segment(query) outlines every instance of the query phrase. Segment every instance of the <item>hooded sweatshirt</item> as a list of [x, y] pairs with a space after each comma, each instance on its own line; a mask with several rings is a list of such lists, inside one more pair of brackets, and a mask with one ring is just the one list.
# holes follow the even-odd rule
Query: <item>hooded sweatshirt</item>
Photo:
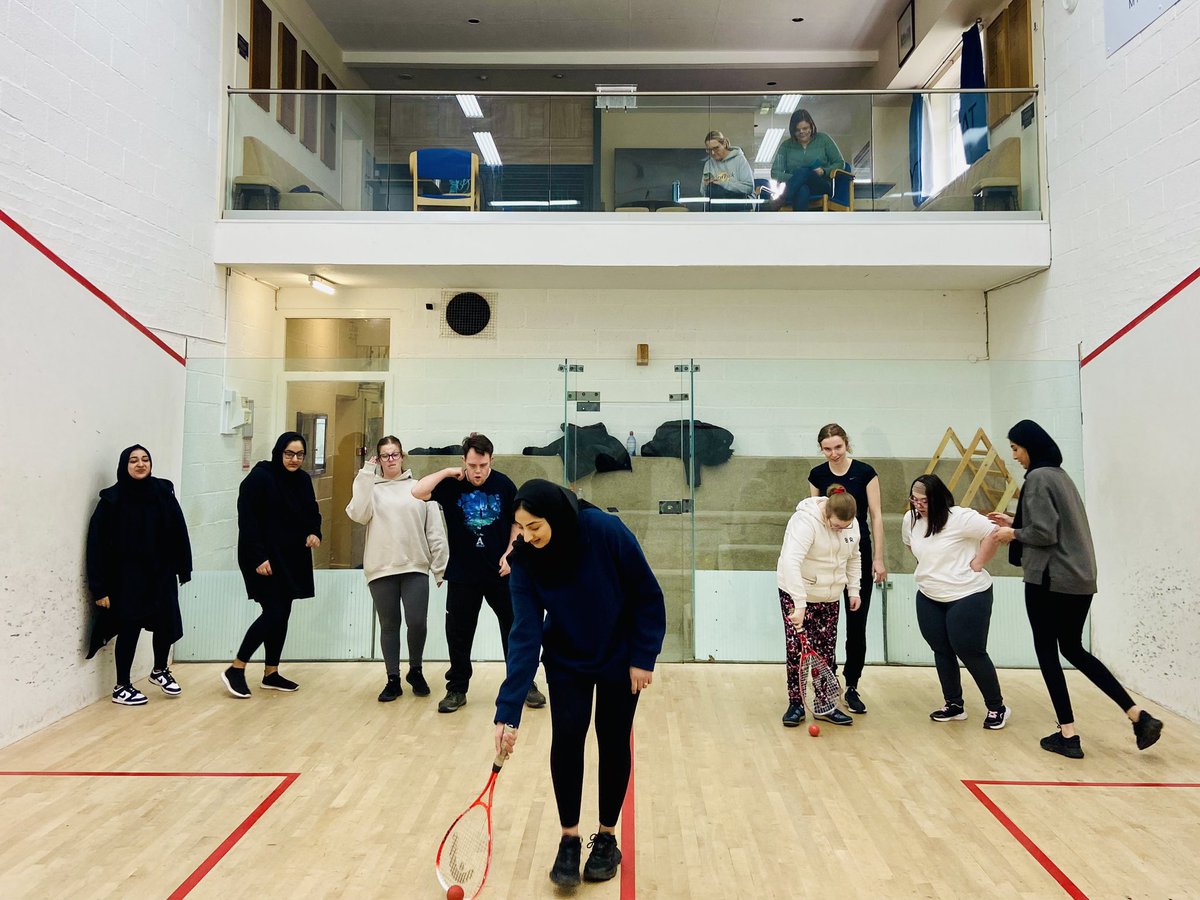
[[750, 196], [754, 186], [754, 178], [752, 168], [740, 147], [731, 146], [725, 158], [719, 161], [710, 156], [707, 160], [703, 170], [701, 192], [706, 195], [709, 184], [716, 184], [730, 191]]
[[777, 567], [777, 586], [793, 599], [797, 611], [802, 611], [808, 602], [837, 602], [848, 584], [857, 586], [861, 581], [860, 529], [856, 519], [846, 530], [835, 531], [826, 524], [823, 508], [824, 498], [812, 497], [800, 501], [786, 528], [783, 545]]
[[376, 473], [375, 464], [368, 464], [355, 476], [351, 501], [346, 508], [346, 513], [353, 521], [367, 526], [363, 566], [367, 582], [391, 575], [431, 572], [439, 583], [443, 580], [449, 556], [448, 541], [441, 513], [436, 504], [415, 498], [412, 493], [415, 482], [409, 469], [391, 480]]

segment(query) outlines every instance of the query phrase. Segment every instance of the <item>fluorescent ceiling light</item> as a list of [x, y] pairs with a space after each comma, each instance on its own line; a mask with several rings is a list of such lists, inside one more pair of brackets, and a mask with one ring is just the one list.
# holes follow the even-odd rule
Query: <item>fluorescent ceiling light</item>
[[596, 92], [602, 94], [625, 94], [636, 93], [637, 89], [637, 84], [595, 84]]
[[776, 151], [784, 136], [784, 129], [780, 127], [774, 127], [767, 129], [755, 158], [755, 163], [769, 163], [773, 161]]
[[332, 282], [315, 274], [309, 274], [308, 279], [309, 283], [312, 288], [326, 294], [332, 295], [336, 293], [336, 285]]
[[799, 93], [782, 94], [776, 106], [776, 113], [784, 115], [789, 115], [796, 110], [803, 95]]
[[461, 108], [463, 113], [466, 118], [483, 118], [483, 114], [476, 95], [471, 94], [457, 94], [456, 99]]
[[472, 132], [480, 151], [486, 165], [498, 167], [503, 165], [494, 140], [492, 134], [486, 131], [480, 132]]

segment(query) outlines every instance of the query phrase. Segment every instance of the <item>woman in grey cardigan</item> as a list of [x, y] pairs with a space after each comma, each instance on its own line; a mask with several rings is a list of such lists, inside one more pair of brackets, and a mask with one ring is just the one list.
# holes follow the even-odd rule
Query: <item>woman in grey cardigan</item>
[[988, 517], [999, 526], [1000, 542], [1010, 544], [1010, 562], [1023, 568], [1027, 612], [1033, 633], [1036, 656], [1058, 720], [1060, 730], [1040, 740], [1043, 749], [1077, 759], [1083, 756], [1059, 653], [1123, 709], [1132, 723], [1138, 749], [1146, 749], [1159, 739], [1163, 723], [1138, 706], [1102, 662], [1082, 647], [1083, 628], [1097, 586], [1095, 554], [1084, 505], [1074, 483], [1061, 467], [1062, 453], [1050, 435], [1034, 421], [1021, 420], [1009, 430], [1008, 437], [1014, 460], [1028, 471], [1014, 517], [995, 512]]

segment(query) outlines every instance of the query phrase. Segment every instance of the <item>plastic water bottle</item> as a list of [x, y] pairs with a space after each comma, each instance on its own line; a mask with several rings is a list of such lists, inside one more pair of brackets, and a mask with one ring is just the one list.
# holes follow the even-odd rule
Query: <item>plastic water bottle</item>
[[629, 456], [633, 457], [637, 455], [637, 443], [633, 431], [630, 431], [626, 441], [626, 446]]
[[672, 201], [679, 204], [681, 193], [681, 185], [679, 180], [675, 180], [672, 184]]

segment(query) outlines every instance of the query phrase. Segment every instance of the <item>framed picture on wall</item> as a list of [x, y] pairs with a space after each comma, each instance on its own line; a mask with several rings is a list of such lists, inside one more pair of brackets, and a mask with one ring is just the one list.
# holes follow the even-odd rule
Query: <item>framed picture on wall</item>
[[898, 65], [902, 67], [915, 48], [915, 25], [914, 0], [909, 0], [897, 22], [897, 39]]

